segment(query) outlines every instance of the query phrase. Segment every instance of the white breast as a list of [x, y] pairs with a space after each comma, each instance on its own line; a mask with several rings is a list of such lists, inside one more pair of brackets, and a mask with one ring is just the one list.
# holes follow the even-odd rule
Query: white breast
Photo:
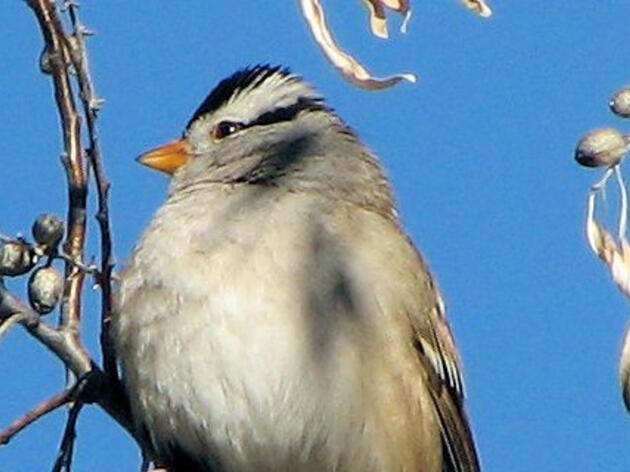
[[[398, 396], [404, 394], [394, 388], [378, 386], [392, 384], [388, 349], [378, 341], [378, 333], [359, 329], [351, 323], [336, 323], [334, 332], [317, 333], [328, 325], [314, 323], [305, 289], [310, 279], [309, 253], [311, 210], [319, 204], [309, 196], [276, 197], [251, 193], [227, 200], [223, 194], [203, 194], [189, 197], [198, 199], [193, 209], [185, 197], [162, 208], [137, 249], [121, 284], [119, 313], [114, 320], [114, 335], [135, 418], [146, 427], [158, 449], [170, 441], [180, 444], [198, 457], [216, 458], [225, 471], [370, 471], [387, 470], [382, 449], [389, 433], [379, 426], [379, 415], [397, 403], [408, 414]], [[366, 346], [383, 360], [365, 363]], [[374, 395], [391, 396], [376, 409]], [[422, 407], [418, 400], [411, 416], [417, 415]], [[401, 432], [410, 418], [399, 418]], [[322, 333], [327, 341], [322, 347]]]

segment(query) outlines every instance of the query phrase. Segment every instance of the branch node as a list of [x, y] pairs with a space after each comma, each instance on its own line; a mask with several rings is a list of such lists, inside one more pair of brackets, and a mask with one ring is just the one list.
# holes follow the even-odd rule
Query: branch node
[[96, 35], [95, 31], [91, 30], [84, 25], [80, 24], [77, 27], [78, 31], [76, 32], [84, 37], [90, 37]]
[[78, 0], [65, 0], [59, 9], [63, 12], [65, 12], [72, 8], [79, 8], [80, 6]]
[[97, 97], [91, 97], [89, 100], [89, 108], [93, 111], [97, 111], [101, 109], [105, 103], [105, 100], [101, 98]]

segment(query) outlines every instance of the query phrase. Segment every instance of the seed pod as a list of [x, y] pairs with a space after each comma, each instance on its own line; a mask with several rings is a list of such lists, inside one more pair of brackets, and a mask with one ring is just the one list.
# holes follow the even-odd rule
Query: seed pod
[[42, 267], [33, 272], [28, 283], [28, 296], [31, 306], [39, 313], [43, 315], [51, 312], [59, 302], [62, 294], [64, 282], [62, 276], [59, 271], [52, 267]]
[[18, 276], [24, 274], [30, 270], [36, 262], [35, 258], [30, 249], [26, 244], [16, 241], [9, 242], [6, 242], [0, 246], [0, 276]]
[[602, 128], [590, 132], [580, 140], [575, 152], [575, 158], [578, 163], [587, 167], [596, 167], [605, 166], [610, 167], [618, 164], [630, 148], [630, 137], [625, 135], [613, 128]]
[[49, 249], [55, 249], [63, 237], [65, 230], [65, 226], [63, 220], [57, 215], [47, 213], [43, 213], [37, 218], [32, 227], [33, 237], [37, 243]]
[[609, 104], [612, 111], [617, 115], [623, 118], [630, 118], [630, 87], [625, 87], [627, 88], [622, 89], [613, 96]]

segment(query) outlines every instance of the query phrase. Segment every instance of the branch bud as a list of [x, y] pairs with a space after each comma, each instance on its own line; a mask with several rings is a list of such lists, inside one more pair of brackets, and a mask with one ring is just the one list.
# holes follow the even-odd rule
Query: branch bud
[[47, 46], [45, 46], [40, 55], [39, 62], [40, 71], [44, 74], [48, 75], [52, 74], [52, 70], [50, 52], [50, 48]]

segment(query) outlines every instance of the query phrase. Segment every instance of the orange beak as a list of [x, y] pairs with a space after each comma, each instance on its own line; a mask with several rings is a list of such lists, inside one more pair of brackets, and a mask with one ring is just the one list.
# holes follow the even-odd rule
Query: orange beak
[[153, 169], [172, 175], [178, 168], [190, 161], [192, 156], [188, 144], [182, 139], [167, 144], [139, 156], [137, 161], [142, 164]]

